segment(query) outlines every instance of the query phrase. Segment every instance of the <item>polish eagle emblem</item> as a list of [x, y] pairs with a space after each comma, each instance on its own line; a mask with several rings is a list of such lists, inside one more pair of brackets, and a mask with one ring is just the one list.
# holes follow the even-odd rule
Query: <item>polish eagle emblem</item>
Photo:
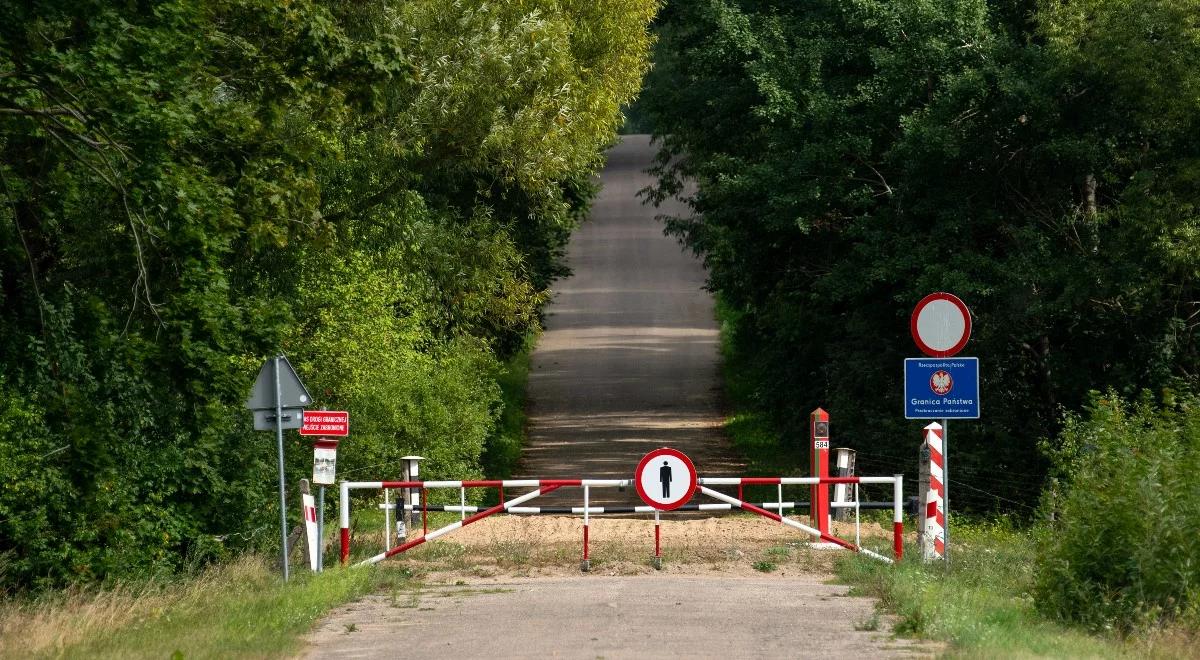
[[953, 386], [953, 380], [949, 372], [943, 370], [939, 370], [932, 374], [930, 381], [931, 390], [938, 395], [945, 395], [949, 393]]

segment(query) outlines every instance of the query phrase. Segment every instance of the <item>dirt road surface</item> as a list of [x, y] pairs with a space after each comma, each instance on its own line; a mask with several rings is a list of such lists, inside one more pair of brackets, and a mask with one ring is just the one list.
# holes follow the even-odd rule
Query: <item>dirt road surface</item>
[[[646, 136], [628, 136], [610, 151], [600, 190], [589, 219], [573, 236], [567, 254], [573, 275], [555, 284], [544, 333], [533, 355], [529, 387], [529, 440], [517, 478], [630, 478], [642, 454], [667, 444], [688, 454], [702, 475], [739, 475], [741, 466], [721, 431], [718, 335], [711, 294], [703, 290], [706, 275], [700, 263], [675, 240], [665, 236], [656, 215], [683, 212], [677, 205], [644, 206], [636, 193], [653, 182], [644, 170], [651, 165], [654, 149]], [[593, 492], [599, 502], [635, 504], [635, 493]], [[571, 503], [581, 496], [575, 488], [540, 498], [543, 505]]]
[[[756, 518], [669, 515], [663, 527], [664, 570], [652, 569], [653, 527], [646, 519], [595, 518], [592, 522], [593, 573], [578, 573], [581, 521], [572, 517], [492, 517], [422, 547], [400, 562], [422, 579], [418, 587], [372, 596], [334, 611], [308, 637], [307, 658], [516, 658], [539, 657], [590, 658], [883, 657], [930, 655], [931, 649], [891, 638], [888, 619], [876, 615], [872, 599], [847, 596], [848, 588], [830, 584], [830, 552], [811, 549], [794, 530]], [[526, 478], [629, 478], [640, 456], [666, 444], [689, 454], [702, 475], [738, 475], [743, 469], [721, 432], [717, 331], [701, 265], [663, 234], [653, 208], [642, 206], [635, 193], [651, 182], [644, 173], [653, 153], [645, 136], [631, 136], [612, 150], [591, 218], [573, 237], [568, 254], [574, 275], [557, 285], [545, 332], [533, 356], [530, 384], [529, 444], [518, 476]], [[579, 489], [563, 489], [530, 504], [577, 504]], [[890, 530], [876, 527], [863, 533], [878, 551], [886, 551]], [[596, 497], [604, 503], [634, 502], [633, 491]], [[835, 531], [853, 538], [851, 528]]]
[[393, 657], [456, 658], [593, 658], [910, 657], [923, 652], [908, 642], [891, 640], [888, 634], [870, 629], [878, 625], [871, 599], [847, 596], [845, 587], [825, 584], [813, 575], [784, 580], [768, 578], [647, 576], [637, 577], [516, 579], [482, 586], [447, 585], [397, 597], [376, 595], [326, 621], [318, 635], [339, 640], [311, 657], [335, 659]]

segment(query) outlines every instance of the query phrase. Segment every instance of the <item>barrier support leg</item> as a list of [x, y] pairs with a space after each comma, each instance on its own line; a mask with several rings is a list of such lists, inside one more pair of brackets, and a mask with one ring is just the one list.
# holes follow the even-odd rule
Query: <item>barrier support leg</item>
[[349, 533], [350, 513], [349, 490], [347, 486], [347, 482], [340, 482], [339, 504], [340, 516], [340, 563], [344, 565], [348, 562], [350, 541]]
[[657, 570], [661, 570], [662, 566], [661, 547], [660, 522], [660, 511], [656, 509], [654, 513], [655, 547], [655, 554], [652, 563], [653, 567]]
[[[385, 515], [384, 528], [384, 534], [385, 550], [390, 550], [392, 546], [391, 539], [391, 516], [390, 489], [384, 488], [384, 511]], [[401, 510], [398, 515], [404, 515]]]
[[902, 516], [903, 478], [902, 474], [896, 474], [894, 483], [893, 504], [893, 542], [894, 558], [898, 562], [902, 559], [903, 553], [903, 520]]
[[590, 572], [589, 545], [589, 518], [590, 496], [590, 487], [586, 485], [583, 488], [584, 497], [583, 500], [584, 504], [583, 523], [583, 556], [580, 567], [581, 572]]

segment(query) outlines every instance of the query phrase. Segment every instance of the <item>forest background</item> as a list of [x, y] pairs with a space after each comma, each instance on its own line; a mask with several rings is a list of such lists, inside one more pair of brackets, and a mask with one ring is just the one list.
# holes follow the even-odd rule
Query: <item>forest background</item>
[[982, 419], [950, 423], [948, 443], [952, 508], [956, 513], [1036, 525], [1037, 539], [1024, 539], [1038, 568], [1037, 607], [1106, 631], [1200, 613], [1200, 551], [1185, 537], [1200, 526], [1200, 487], [1189, 471], [1200, 464], [1200, 409], [1195, 394], [1200, 375], [1200, 197], [1200, 4], [1192, 0], [817, 0], [801, 3], [766, 0], [699, 0], [672, 3], [661, 13], [653, 69], [633, 115], [660, 139], [659, 184], [646, 192], [651, 200], [684, 194], [693, 214], [667, 219], [668, 229], [704, 258], [720, 307], [738, 414], [768, 430], [733, 434], [745, 450], [775, 460], [787, 450], [806, 466], [807, 414], [819, 404], [831, 412], [834, 445], [856, 449], [858, 473], [914, 473], [924, 422], [902, 418], [902, 359], [919, 356], [907, 327], [913, 306], [927, 293], [949, 290], [964, 299], [974, 315], [974, 332], [964, 354], [980, 357]]
[[[243, 403], [263, 358], [284, 351], [323, 408], [352, 410], [352, 449], [339, 458], [339, 476], [395, 473], [404, 454], [426, 455], [430, 477], [467, 478], [505, 457], [497, 421], [505, 411], [498, 380], [537, 328], [549, 281], [563, 272], [562, 248], [593, 194], [591, 178], [647, 68], [654, 0], [333, 2], [245, 0], [140, 2], [20, 2], [0, 1], [0, 490], [0, 591], [152, 575], [221, 558], [246, 549], [273, 547], [275, 443], [254, 430]], [[287, 480], [292, 485], [311, 470], [307, 442], [289, 438]]]

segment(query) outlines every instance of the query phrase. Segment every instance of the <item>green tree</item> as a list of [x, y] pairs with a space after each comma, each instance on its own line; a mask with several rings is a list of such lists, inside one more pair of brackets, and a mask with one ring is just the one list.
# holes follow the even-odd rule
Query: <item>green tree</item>
[[758, 399], [790, 437], [804, 434], [803, 414], [819, 404], [830, 409], [843, 441], [859, 450], [863, 470], [891, 470], [912, 465], [912, 451], [897, 448], [897, 438], [919, 439], [919, 424], [900, 420], [901, 358], [914, 354], [906, 322], [914, 303], [931, 290], [955, 291], [975, 313], [975, 333], [967, 352], [982, 357], [984, 421], [955, 425], [956, 478], [990, 494], [958, 489], [958, 501], [980, 507], [1025, 503], [1047, 467], [1034, 448], [1037, 439], [1055, 433], [1062, 407], [1076, 408], [1091, 388], [1112, 386], [1130, 391], [1197, 374], [1195, 189], [1195, 114], [1187, 109], [1197, 81], [1196, 4], [1188, 2], [995, 3], [972, 1], [782, 3], [710, 0], [670, 7], [642, 107], [649, 109], [663, 142], [656, 198], [681, 193], [692, 179], [691, 216], [674, 219], [669, 227], [706, 259], [713, 287], [739, 316], [734, 338], [759, 375]]
[[[291, 354], [322, 405], [351, 409], [356, 436], [342, 456], [346, 470], [394, 469], [382, 464], [411, 450], [433, 457], [430, 473], [475, 473], [498, 411], [496, 368], [537, 327], [538, 312], [567, 236], [590, 198], [589, 180], [645, 70], [654, 1], [566, 2], [347, 3], [171, 0], [162, 3], [0, 1], [0, 383], [0, 584], [26, 586], [164, 570], [257, 543], [268, 543], [273, 463], [272, 445], [252, 430], [242, 401], [263, 358], [281, 349]], [[289, 439], [289, 482], [307, 472], [307, 447]]]

